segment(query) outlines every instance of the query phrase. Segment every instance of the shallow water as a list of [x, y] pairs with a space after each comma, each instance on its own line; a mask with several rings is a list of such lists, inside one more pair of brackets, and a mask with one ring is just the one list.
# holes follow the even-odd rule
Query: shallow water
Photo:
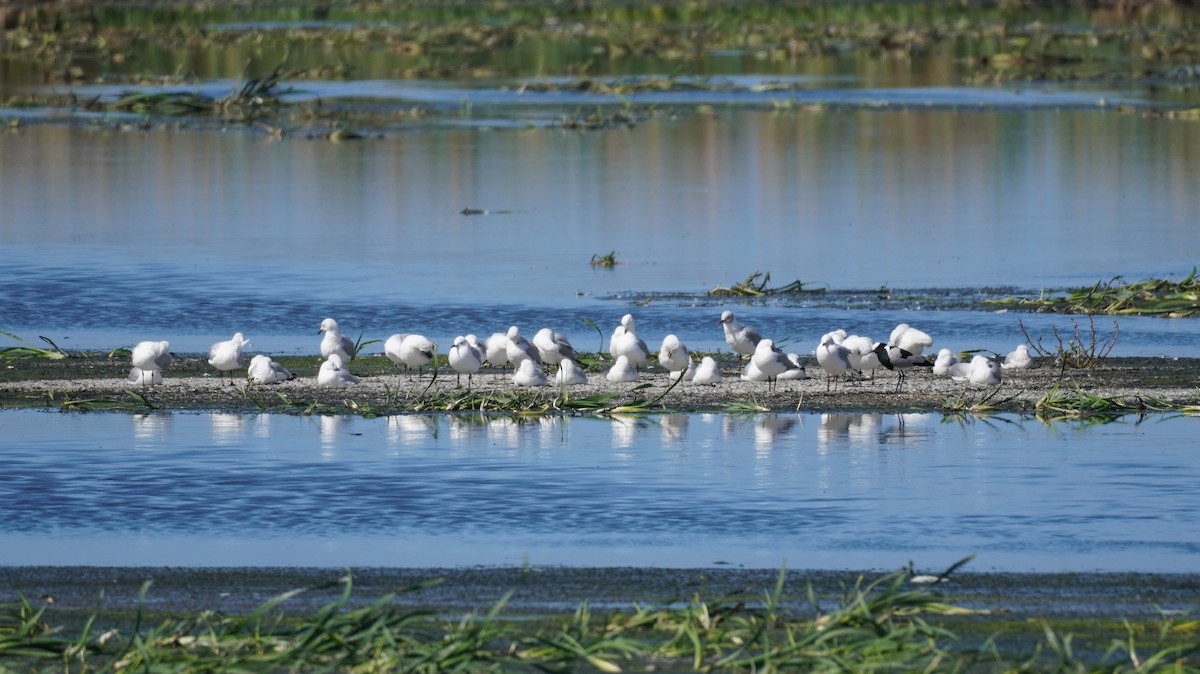
[[1200, 559], [1195, 418], [1130, 419], [1100, 426], [1048, 425], [1012, 416], [966, 421], [944, 420], [940, 415], [816, 414], [725, 415], [681, 414], [614, 419], [552, 417], [524, 420], [472, 416], [308, 417], [211, 413], [83, 414], [10, 411], [0, 413], [6, 478], [0, 484], [7, 515], [0, 527], [3, 564], [133, 565], [448, 566], [538, 564], [689, 567], [729, 564], [761, 568], [894, 568], [912, 560], [920, 568], [941, 568], [973, 551], [979, 555], [973, 569], [1194, 571]]
[[[585, 346], [597, 334], [577, 317], [591, 319], [607, 332], [627, 310], [641, 318], [649, 342], [674, 331], [695, 349], [722, 346], [714, 317], [741, 301], [706, 298], [709, 288], [736, 283], [755, 271], [770, 272], [773, 287], [799, 280], [818, 288], [890, 288], [899, 298], [887, 302], [812, 295], [756, 301], [737, 312], [769, 333], [812, 343], [835, 326], [882, 336], [900, 319], [924, 327], [943, 346], [1007, 351], [1022, 340], [1017, 317], [1046, 335], [1051, 325], [1070, 329], [1071, 319], [962, 311], [962, 301], [989, 287], [1025, 294], [1112, 278], [1181, 275], [1200, 259], [1194, 223], [1200, 220], [1199, 125], [1099, 110], [777, 112], [730, 109], [711, 114], [657, 115], [631, 128], [596, 132], [432, 126], [390, 131], [380, 139], [338, 144], [292, 136], [277, 142], [238, 128], [225, 133], [164, 129], [127, 133], [75, 125], [32, 125], [0, 136], [0, 185], [4, 327], [27, 338], [47, 334], [67, 348], [106, 350], [146, 338], [169, 339], [177, 350], [198, 351], [240, 329], [263, 351], [311, 353], [320, 318], [335, 315], [349, 334], [379, 339], [398, 331], [423, 332], [447, 344], [454, 335], [551, 324]], [[1188, 322], [1124, 319], [1115, 355], [1196, 355], [1200, 335]], [[588, 260], [614, 250], [619, 266], [594, 269]], [[949, 288], [938, 297], [904, 298], [911, 288]], [[489, 215], [463, 215], [464, 208], [488, 209]]]

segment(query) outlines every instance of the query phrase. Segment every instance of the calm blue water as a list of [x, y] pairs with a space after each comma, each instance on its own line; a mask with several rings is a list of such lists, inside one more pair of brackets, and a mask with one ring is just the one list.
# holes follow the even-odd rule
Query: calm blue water
[[533, 564], [604, 565], [893, 568], [913, 560], [919, 567], [940, 568], [975, 551], [974, 569], [1194, 571], [1200, 560], [1200, 503], [1193, 497], [1200, 475], [1196, 418], [1133, 418], [1102, 426], [1049, 425], [1009, 416], [971, 421], [943, 420], [940, 415], [816, 414], [726, 415], [678, 414], [609, 420], [593, 418], [491, 419], [476, 416], [308, 417], [211, 413], [87, 414], [0, 411], [3, 518], [0, 531], [3, 564], [438, 566]]
[[[1199, 262], [1200, 166], [1189, 153], [1200, 144], [1200, 125], [1108, 109], [1032, 109], [772, 111], [736, 108], [651, 116], [635, 127], [592, 132], [434, 125], [391, 128], [378, 139], [342, 144], [306, 139], [302, 130], [277, 142], [247, 130], [117, 132], [111, 126], [33, 125], [0, 136], [1, 327], [31, 340], [45, 334], [68, 348], [107, 350], [144, 339], [169, 339], [177, 351], [196, 352], [240, 329], [267, 353], [313, 353], [319, 320], [333, 315], [351, 335], [379, 339], [395, 332], [422, 332], [445, 344], [458, 334], [550, 325], [586, 345], [595, 332], [580, 316], [609, 330], [626, 311], [634, 312], [649, 339], [675, 332], [694, 349], [723, 346], [715, 318], [728, 306], [768, 334], [813, 343], [830, 328], [884, 335], [900, 320], [921, 326], [943, 346], [1006, 352], [1023, 339], [1016, 322], [1021, 317], [1042, 336], [1072, 320], [961, 310], [961, 300], [998, 285], [1021, 295], [1113, 278], [1181, 277]], [[809, 296], [744, 303], [705, 297], [707, 291], [757, 272], [770, 272], [772, 287], [800, 280], [815, 288], [894, 290], [887, 303]], [[1200, 355], [1200, 334], [1193, 322], [1123, 318], [1115, 355]], [[903, 289], [945, 288], [940, 301], [905, 299]], [[614, 269], [592, 268], [590, 258], [613, 251], [621, 263]], [[490, 215], [463, 216], [463, 208], [488, 209]]]
[[[294, 119], [280, 141], [247, 126], [223, 128], [193, 120], [138, 129], [138, 116], [5, 109], [24, 123], [0, 136], [0, 328], [34, 342], [44, 334], [65, 348], [104, 352], [145, 339], [168, 339], [176, 352], [199, 352], [241, 330], [258, 353], [316, 353], [320, 319], [333, 315], [352, 338], [421, 331], [446, 347], [454, 335], [550, 325], [594, 351], [623, 314], [631, 311], [648, 343], [675, 332], [694, 350], [725, 349], [717, 319], [724, 307], [777, 340], [814, 348], [820, 335], [836, 328], [883, 338], [900, 321], [919, 326], [940, 346], [1007, 352], [1023, 340], [1018, 319], [1037, 337], [1072, 329], [1072, 318], [972, 310], [972, 300], [1125, 278], [1182, 277], [1200, 262], [1200, 124], [1142, 114], [1151, 106], [1189, 94], [1080, 84], [966, 88], [889, 69], [833, 70], [828, 77], [795, 79], [800, 89], [769, 94], [698, 92], [640, 95], [631, 99], [635, 125], [589, 131], [556, 129], [559, 119], [624, 107], [610, 96], [522, 91], [518, 82], [469, 85], [377, 80], [304, 83], [292, 96], [370, 115], [367, 141], [335, 143], [319, 139], [326, 126]], [[520, 564], [894, 568], [908, 562], [937, 570], [975, 551], [974, 569], [1194, 571], [1200, 559], [1195, 418], [1155, 418], [1093, 427], [1047, 426], [1013, 417], [949, 424], [938, 416], [676, 415], [612, 421], [571, 417], [518, 422], [461, 416], [364, 418], [165, 413], [139, 416], [0, 411], [0, 564], [326, 565], [330, 566]], [[1122, 317], [1114, 355], [1200, 356], [1196, 321]], [[770, 272], [772, 284], [866, 291], [742, 301], [705, 296], [756, 272]], [[196, 87], [223, 96], [232, 82], [213, 78]], [[593, 269], [588, 260], [613, 251], [620, 265]]]

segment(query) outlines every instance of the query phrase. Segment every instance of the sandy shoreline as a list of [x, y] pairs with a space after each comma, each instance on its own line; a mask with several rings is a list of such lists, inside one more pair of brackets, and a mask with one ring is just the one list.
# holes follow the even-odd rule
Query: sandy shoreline
[[[934, 376], [928, 368], [912, 370], [901, 393], [894, 392], [896, 374], [882, 371], [874, 380], [853, 377], [827, 393], [824, 373], [813, 363], [808, 363], [808, 380], [783, 382], [771, 393], [765, 382], [746, 382], [735, 378], [732, 358], [723, 364], [724, 382], [712, 387], [681, 383], [662, 396], [670, 383], [661, 368], [649, 369], [637, 383], [613, 384], [604, 379], [603, 368], [588, 372], [589, 384], [570, 388], [569, 399], [614, 393], [610, 406], [656, 400], [649, 410], [724, 411], [737, 404], [781, 411], [952, 411], [982, 402], [997, 411], [1032, 412], [1038, 400], [1059, 382], [1063, 393], [1081, 392], [1117, 400], [1133, 409], [1153, 410], [1162, 402], [1174, 407], [1200, 404], [1200, 358], [1111, 358], [1086, 370], [1067, 370], [1065, 376], [1052, 364], [1029, 370], [1006, 371], [999, 390], [969, 388], [946, 377]], [[148, 403], [165, 409], [337, 413], [375, 413], [430, 412], [471, 408], [466, 389], [457, 387], [454, 373], [443, 370], [431, 385], [429, 372], [420, 377], [394, 370], [384, 358], [372, 356], [356, 359], [350, 369], [364, 376], [360, 384], [344, 388], [317, 387], [315, 359], [281, 359], [298, 377], [276, 385], [249, 385], [243, 375], [221, 382], [199, 356], [181, 357], [166, 372], [163, 384], [145, 389], [127, 381], [128, 361], [100, 358], [13, 362], [0, 371], [0, 407], [57, 407], [68, 401], [92, 400], [123, 405], [133, 412], [147, 409], [130, 391], [145, 397]], [[496, 398], [519, 393], [508, 406], [492, 400], [484, 408], [498, 411], [543, 408], [552, 411], [563, 407], [563, 391], [553, 386], [518, 390], [506, 371], [484, 371], [475, 376], [471, 394]]]

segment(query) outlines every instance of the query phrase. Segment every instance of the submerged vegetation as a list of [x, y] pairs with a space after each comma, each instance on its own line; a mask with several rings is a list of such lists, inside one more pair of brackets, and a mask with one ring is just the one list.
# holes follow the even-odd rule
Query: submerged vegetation
[[365, 605], [355, 600], [353, 574], [315, 590], [343, 588], [338, 598], [312, 612], [287, 613], [287, 601], [306, 591], [300, 588], [274, 597], [246, 614], [161, 615], [146, 608], [151, 583], [144, 583], [136, 613], [93, 613], [77, 631], [54, 626], [56, 610], [21, 598], [0, 607], [0, 668], [24, 672], [145, 671], [527, 672], [622, 671], [736, 672], [809, 671], [847, 672], [892, 671], [956, 672], [967, 671], [1073, 672], [1197, 672], [1194, 621], [1167, 618], [1111, 623], [1109, 644], [1073, 644], [1073, 634], [1058, 631], [1049, 623], [1018, 628], [1021, 633], [1042, 633], [1026, 648], [987, 638], [981, 645], [962, 646], [949, 623], [979, 632], [979, 622], [1001, 630], [1002, 616], [989, 610], [957, 605], [926, 588], [945, 580], [954, 567], [937, 576], [914, 576], [910, 568], [870, 581], [860, 578], [837, 596], [817, 596], [812, 585], [793, 595], [781, 571], [773, 588], [726, 597], [698, 594], [662, 605], [639, 603], [602, 613], [583, 600], [573, 613], [528, 617], [509, 609], [510, 592], [486, 611], [475, 611], [456, 619], [412, 603], [440, 581], [434, 580], [399, 588]]

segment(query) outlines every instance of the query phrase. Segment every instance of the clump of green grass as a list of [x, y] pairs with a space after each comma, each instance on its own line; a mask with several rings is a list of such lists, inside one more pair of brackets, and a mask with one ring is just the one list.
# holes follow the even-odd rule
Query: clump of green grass
[[71, 357], [49, 338], [44, 336], [39, 336], [40, 339], [50, 345], [50, 349], [38, 347], [8, 331], [0, 330], [0, 333], [20, 343], [22, 346], [7, 347], [0, 350], [0, 360], [15, 360], [35, 358], [56, 359], [63, 359]]
[[[1081, 656], [1072, 646], [1072, 636], [1046, 626], [1042, 641], [1032, 646], [1033, 653], [1001, 654], [991, 639], [975, 652], [954, 647], [958, 635], [935, 621], [954, 616], [978, 617], [992, 612], [955, 605], [920, 585], [910, 568], [869, 581], [860, 578], [834, 599], [818, 598], [811, 584], [797, 596], [789, 594], [782, 570], [773, 588], [727, 597], [696, 596], [660, 606], [639, 603], [603, 615], [583, 600], [572, 614], [531, 620], [510, 610], [511, 591], [485, 611], [472, 611], [457, 620], [419, 606], [419, 593], [442, 583], [436, 579], [398, 588], [363, 606], [353, 601], [353, 575], [309, 589], [342, 588], [338, 598], [308, 614], [287, 614], [287, 601], [309, 590], [299, 588], [274, 597], [243, 616], [206, 612], [193, 616], [169, 616], [152, 626], [145, 605], [152, 584], [143, 584], [131, 629], [104, 629], [112, 614], [92, 615], [74, 635], [52, 627], [53, 607], [35, 608], [25, 597], [0, 605], [0, 669], [27, 672], [141, 671], [334, 672], [558, 672], [683, 671], [710, 672], [923, 672], [934, 674], [968, 671], [1072, 672], [1195, 672], [1194, 622], [1173, 623], [1163, 616], [1157, 631], [1126, 622], [1128, 637], [1114, 641], [1106, 653]], [[968, 560], [962, 560], [926, 583], [935, 586]]]
[[768, 286], [770, 279], [770, 272], [765, 273], [756, 271], [743, 280], [728, 287], [717, 286], [705, 293], [710, 296], [759, 296], [789, 294], [820, 293], [828, 291], [828, 287], [812, 288], [806, 288], [804, 283], [800, 280], [796, 280], [789, 284], [783, 286], [772, 288]]
[[1159, 401], [1147, 401], [1139, 397], [1132, 399], [1104, 396], [1088, 392], [1080, 388], [1068, 391], [1056, 385], [1044, 394], [1035, 404], [1035, 416], [1043, 422], [1084, 420], [1093, 423], [1105, 423], [1116, 420], [1127, 414], [1141, 414], [1171, 410], [1172, 405]]
[[92, 110], [129, 112], [148, 116], [173, 117], [196, 115], [217, 115], [228, 121], [255, 122], [258, 118], [273, 114], [280, 102], [279, 96], [286, 91], [280, 86], [285, 72], [279, 67], [262, 78], [250, 77], [244, 78], [242, 85], [225, 97], [217, 98], [202, 93], [185, 91], [163, 92], [129, 92], [110, 102], [101, 102], [98, 97], [86, 103], [85, 108]]
[[591, 266], [598, 267], [612, 268], [618, 264], [615, 251], [613, 251], [605, 255], [597, 254], [593, 254], [590, 261]]
[[1092, 286], [1069, 290], [1064, 293], [1043, 292], [1038, 298], [1013, 297], [985, 300], [985, 304], [1044, 312], [1121, 315], [1150, 315], [1177, 318], [1195, 316], [1200, 310], [1200, 281], [1197, 277], [1197, 269], [1193, 267], [1191, 274], [1179, 281], [1152, 278], [1127, 283], [1120, 275], [1106, 282], [1101, 281]]

